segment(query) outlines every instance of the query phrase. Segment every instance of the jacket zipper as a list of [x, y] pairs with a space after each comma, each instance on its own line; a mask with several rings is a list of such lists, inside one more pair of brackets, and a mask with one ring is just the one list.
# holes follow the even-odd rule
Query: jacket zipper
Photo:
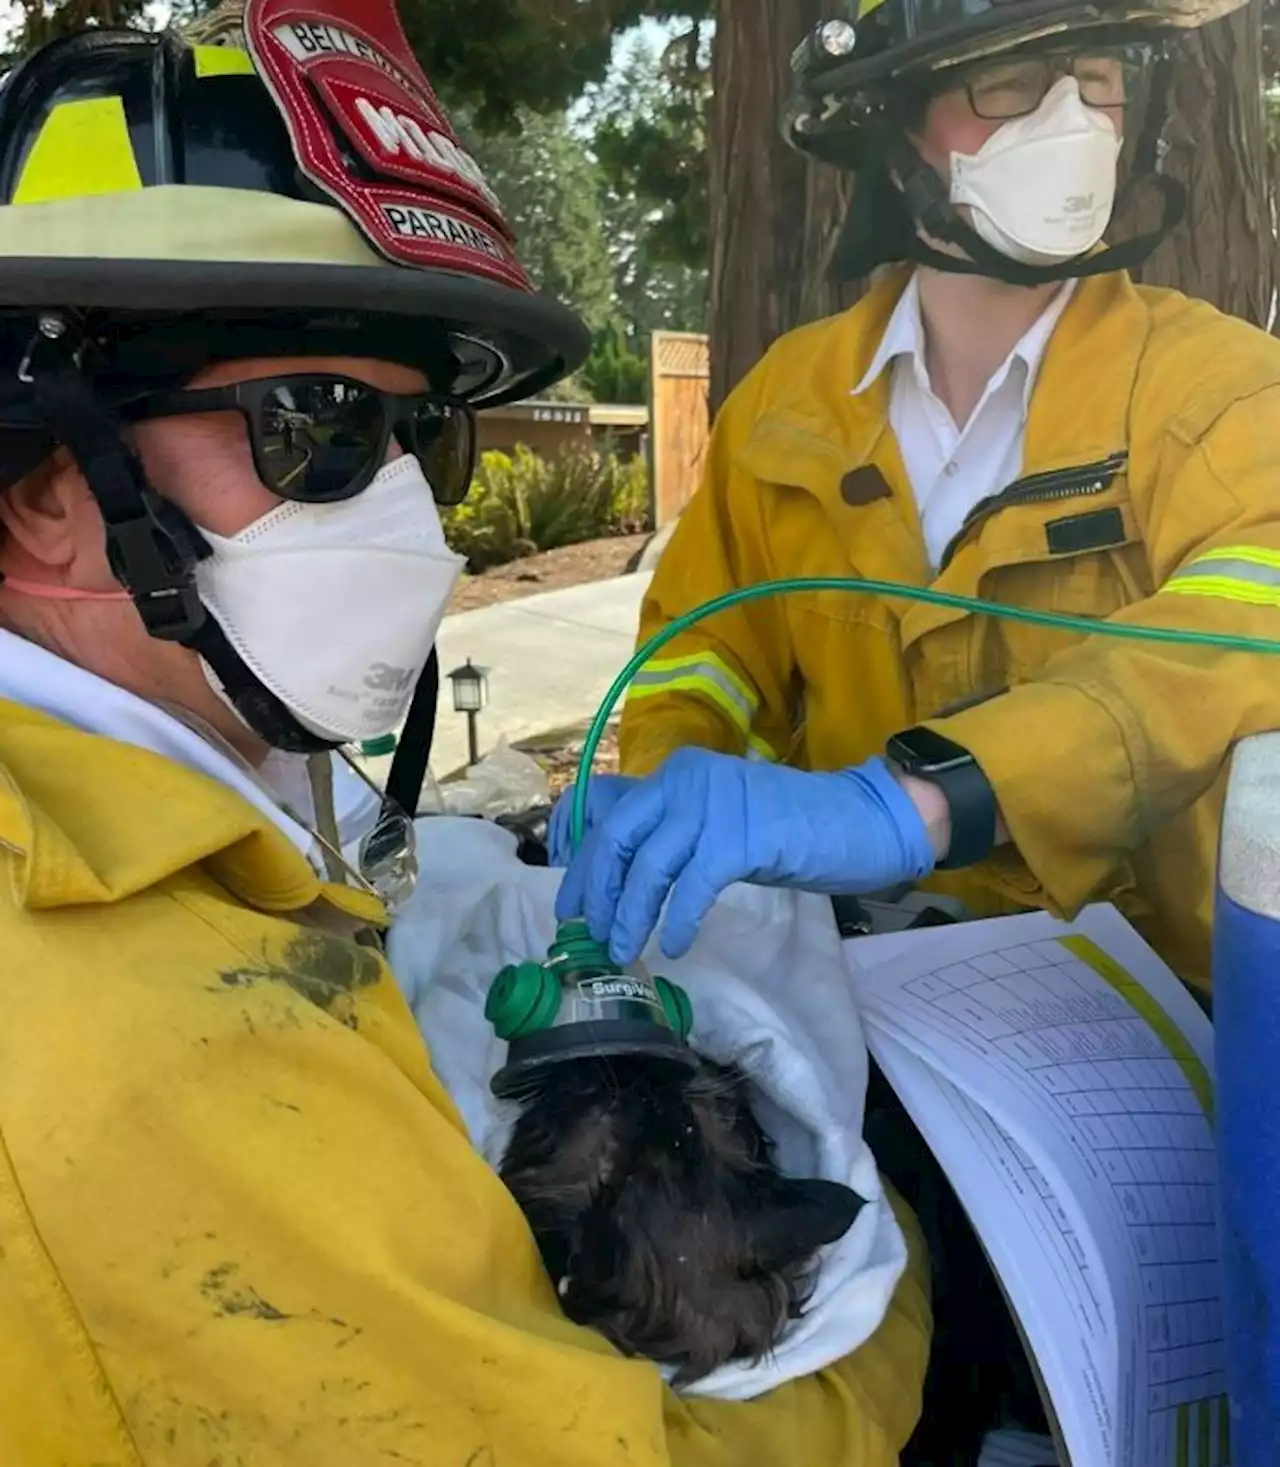
[[1127, 451], [1119, 451], [1095, 463], [1031, 475], [1018, 480], [1001, 491], [982, 500], [971, 510], [944, 551], [938, 573], [946, 569], [964, 539], [972, 529], [995, 513], [1011, 505], [1050, 501], [1104, 493], [1128, 462]]

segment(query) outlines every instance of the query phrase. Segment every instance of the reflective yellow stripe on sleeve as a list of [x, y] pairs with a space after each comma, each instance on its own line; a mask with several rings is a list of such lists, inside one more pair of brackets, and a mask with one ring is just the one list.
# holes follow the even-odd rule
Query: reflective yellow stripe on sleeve
[[674, 692], [687, 692], [712, 702], [728, 716], [744, 736], [748, 735], [760, 701], [755, 690], [721, 658], [712, 653], [703, 652], [667, 659], [656, 659], [646, 664], [633, 680], [628, 691], [628, 701]]
[[1227, 546], [1213, 549], [1198, 557], [1180, 570], [1162, 588], [1162, 593], [1208, 597], [1258, 605], [1280, 606], [1280, 552], [1251, 546]]

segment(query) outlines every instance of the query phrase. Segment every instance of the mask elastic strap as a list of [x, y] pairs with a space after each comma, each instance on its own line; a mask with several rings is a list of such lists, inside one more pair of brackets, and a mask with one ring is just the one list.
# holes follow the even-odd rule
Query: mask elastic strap
[[439, 655], [437, 647], [433, 645], [429, 658], [418, 680], [387, 776], [383, 813], [399, 810], [413, 816], [417, 810], [433, 746], [440, 685]]

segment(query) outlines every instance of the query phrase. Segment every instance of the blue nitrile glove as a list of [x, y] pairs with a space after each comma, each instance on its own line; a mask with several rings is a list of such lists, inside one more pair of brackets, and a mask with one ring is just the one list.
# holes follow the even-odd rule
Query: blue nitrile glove
[[[597, 775], [589, 777], [585, 826], [587, 833], [599, 825], [627, 791], [640, 782], [637, 778], [619, 775]], [[552, 867], [568, 866], [572, 854], [571, 841], [571, 827], [574, 786], [570, 785], [556, 802], [548, 824], [547, 839], [549, 863]]]
[[838, 773], [810, 773], [698, 749], [684, 749], [674, 753], [658, 771], [626, 792], [588, 837], [566, 873], [556, 905], [560, 920], [584, 915], [594, 938], [608, 944], [612, 960], [623, 964], [637, 958], [657, 924], [664, 901], [671, 896], [662, 938], [662, 952], [674, 959], [688, 950], [703, 918], [723, 890], [738, 880], [829, 893], [865, 893], [919, 880], [932, 871], [936, 858], [925, 822], [882, 758]]

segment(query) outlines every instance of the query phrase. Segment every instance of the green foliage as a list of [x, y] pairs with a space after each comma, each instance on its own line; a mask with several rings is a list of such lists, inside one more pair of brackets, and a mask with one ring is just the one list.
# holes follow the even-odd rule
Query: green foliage
[[711, 101], [711, 61], [709, 36], [702, 26], [694, 25], [658, 55], [643, 43], [633, 46], [607, 87], [596, 98], [595, 152], [606, 175], [619, 193], [636, 198], [650, 213], [647, 248], [650, 263], [702, 266], [709, 251], [709, 202], [708, 131]]
[[705, 330], [708, 310], [709, 209], [708, 126], [710, 101], [709, 47], [704, 28], [693, 27], [661, 55], [639, 40], [622, 49], [608, 84], [591, 90], [583, 105], [605, 186], [603, 206], [614, 269], [614, 292], [618, 313], [627, 325], [633, 350], [645, 355], [649, 333], [656, 329]]
[[487, 131], [485, 108], [466, 108], [454, 119], [504, 204], [519, 239], [518, 251], [540, 287], [575, 307], [595, 332], [608, 331], [615, 317], [624, 328], [623, 340], [598, 343], [604, 355], [561, 389], [567, 398], [642, 402], [649, 334], [655, 329], [702, 330], [707, 322], [709, 227], [707, 130], [710, 96], [710, 61], [707, 29], [687, 19], [696, 4], [684, 7], [687, 30], [661, 54], [637, 39], [619, 46], [607, 82], [590, 86], [571, 123], [562, 112], [545, 117], [518, 107], [508, 129]]
[[466, 557], [472, 573], [535, 553], [642, 528], [648, 516], [648, 476], [644, 460], [623, 461], [615, 455], [574, 448], [553, 459], [543, 459], [521, 445], [513, 456], [491, 451], [484, 454], [467, 501], [444, 514], [445, 536], [453, 549]]
[[615, 318], [604, 330], [596, 333], [591, 353], [578, 375], [594, 400], [601, 403], [638, 404], [646, 402], [648, 383], [648, 364], [645, 358], [633, 350], [624, 330]]
[[541, 391], [538, 395], [540, 401], [568, 404], [588, 405], [596, 400], [584, 379], [582, 368]]
[[517, 236], [519, 256], [538, 288], [575, 309], [593, 330], [602, 328], [612, 312], [612, 273], [600, 204], [600, 181], [597, 168], [582, 140], [571, 132], [563, 112], [543, 116], [521, 108], [510, 132], [481, 135], [471, 115], [463, 111], [452, 119], [501, 201], [508, 219]]
[[614, 458], [614, 483], [610, 515], [612, 532], [620, 534], [635, 534], [647, 531], [652, 528], [650, 471], [648, 462], [641, 456], [633, 456], [625, 460]]
[[695, 9], [709, 14], [711, 0], [672, 5], [661, 0], [485, 0], [398, 0], [406, 32], [427, 73], [447, 103], [462, 103], [478, 109], [478, 120], [484, 128], [499, 129], [510, 126], [521, 106], [545, 113], [567, 107], [590, 83], [602, 81], [609, 69], [613, 35], [645, 19], [667, 20]]

